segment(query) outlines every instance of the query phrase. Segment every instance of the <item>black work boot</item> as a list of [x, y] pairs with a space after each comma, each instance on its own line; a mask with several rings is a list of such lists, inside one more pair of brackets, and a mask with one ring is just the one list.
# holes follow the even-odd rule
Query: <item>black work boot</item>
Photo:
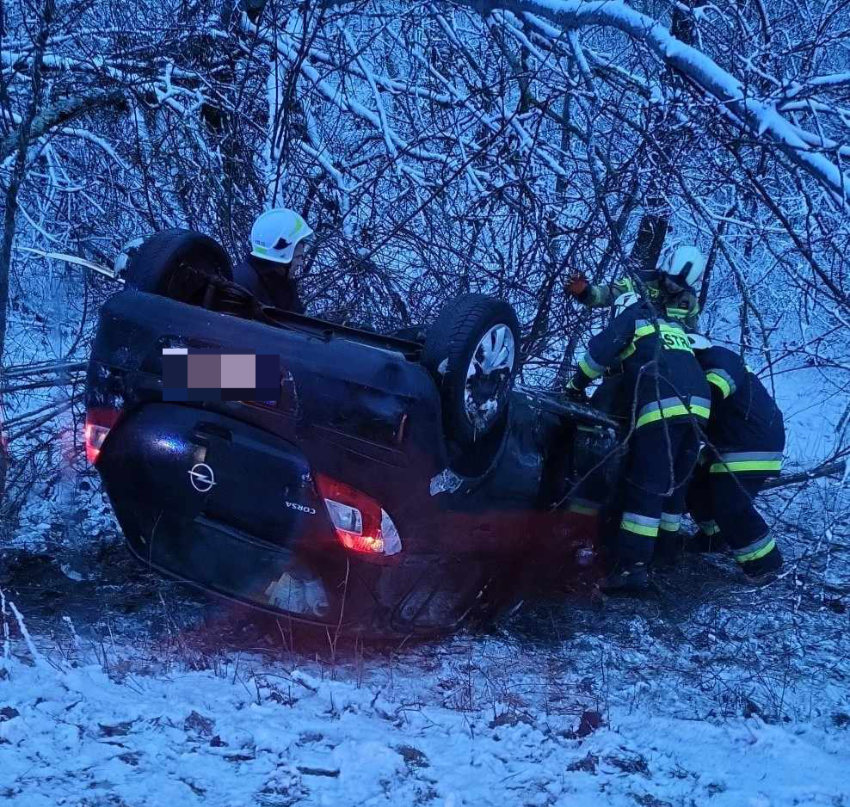
[[780, 551], [776, 545], [767, 554], [757, 559], [741, 562], [740, 565], [745, 574], [751, 579], [757, 582], [767, 582], [775, 576], [781, 568], [783, 563], [783, 559]]
[[642, 562], [629, 564], [620, 562], [600, 583], [598, 588], [609, 596], [638, 596], [646, 592], [649, 588], [649, 579], [646, 564]]
[[722, 552], [726, 547], [726, 543], [719, 534], [712, 535], [708, 535], [701, 530], [699, 530], [693, 534], [686, 536], [683, 541], [685, 551], [691, 553], [697, 553], [706, 554]]
[[674, 565], [678, 559], [682, 551], [685, 539], [685, 535], [680, 531], [673, 532], [661, 530], [656, 540], [652, 562], [653, 567], [668, 567]]

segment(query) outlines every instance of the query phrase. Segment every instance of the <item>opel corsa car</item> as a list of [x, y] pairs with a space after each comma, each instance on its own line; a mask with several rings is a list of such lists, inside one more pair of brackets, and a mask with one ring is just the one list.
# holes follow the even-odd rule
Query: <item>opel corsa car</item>
[[[593, 519], [567, 511], [565, 496], [590, 471], [614, 474], [617, 441], [611, 420], [589, 407], [514, 387], [519, 361], [519, 329], [514, 311], [503, 301], [471, 293], [448, 302], [432, 324], [382, 335], [264, 306], [232, 280], [230, 259], [214, 240], [192, 231], [174, 230], [151, 235], [127, 260], [124, 288], [102, 306], [87, 375], [86, 444], [133, 554], [154, 569], [266, 611], [367, 636], [423, 635], [453, 630], [472, 616], [491, 616], [512, 601], [535, 567], [549, 569], [589, 557], [596, 528]], [[163, 350], [176, 348], [277, 355], [281, 366], [279, 397], [272, 401], [169, 402], [163, 399]]]

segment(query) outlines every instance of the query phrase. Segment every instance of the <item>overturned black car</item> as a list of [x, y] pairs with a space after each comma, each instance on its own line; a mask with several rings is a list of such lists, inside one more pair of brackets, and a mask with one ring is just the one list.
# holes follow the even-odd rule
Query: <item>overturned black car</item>
[[[158, 233], [142, 244], [127, 267], [126, 286], [103, 305], [88, 371], [86, 444], [133, 554], [151, 567], [219, 594], [295, 619], [370, 636], [422, 635], [453, 630], [469, 617], [489, 616], [514, 600], [543, 571], [565, 576], [592, 561], [597, 520], [568, 510], [567, 493], [590, 472], [615, 475], [618, 443], [613, 422], [590, 407], [515, 387], [520, 333], [515, 314], [507, 303], [480, 295], [465, 295], [447, 303], [433, 324], [382, 335], [264, 306], [232, 280], [229, 258], [213, 240], [193, 232], [176, 230]], [[163, 350], [210, 350], [228, 354], [275, 354], [280, 357], [280, 393], [277, 401], [163, 401]]]

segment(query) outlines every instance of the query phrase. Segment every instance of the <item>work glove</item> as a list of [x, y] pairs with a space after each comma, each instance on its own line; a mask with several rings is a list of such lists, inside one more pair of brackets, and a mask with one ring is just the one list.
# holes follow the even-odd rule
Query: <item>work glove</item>
[[571, 382], [566, 386], [565, 395], [568, 400], [577, 403], [587, 403], [588, 399], [585, 389], [579, 389]]
[[588, 282], [585, 276], [580, 274], [576, 274], [571, 276], [566, 287], [571, 295], [577, 298], [581, 297], [586, 291], [588, 287]]

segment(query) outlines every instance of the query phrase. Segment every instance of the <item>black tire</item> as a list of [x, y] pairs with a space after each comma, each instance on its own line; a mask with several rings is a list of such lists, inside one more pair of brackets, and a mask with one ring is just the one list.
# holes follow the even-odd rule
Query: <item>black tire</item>
[[[470, 449], [489, 436], [494, 436], [506, 423], [511, 391], [519, 365], [519, 324], [513, 308], [507, 302], [479, 294], [466, 294], [449, 301], [442, 309], [437, 319], [428, 331], [423, 351], [423, 362], [435, 377], [441, 392], [443, 419], [446, 436], [462, 450]], [[504, 369], [487, 375], [477, 374], [481, 382], [471, 394], [472, 415], [466, 405], [467, 373], [484, 337], [497, 326], [505, 326], [510, 332], [513, 339], [513, 361], [509, 371]]]
[[233, 279], [232, 265], [228, 255], [216, 241], [201, 233], [183, 229], [172, 229], [158, 232], [146, 239], [132, 256], [126, 269], [125, 280], [126, 287], [191, 303], [199, 303], [210, 276], [217, 276], [228, 281]]

